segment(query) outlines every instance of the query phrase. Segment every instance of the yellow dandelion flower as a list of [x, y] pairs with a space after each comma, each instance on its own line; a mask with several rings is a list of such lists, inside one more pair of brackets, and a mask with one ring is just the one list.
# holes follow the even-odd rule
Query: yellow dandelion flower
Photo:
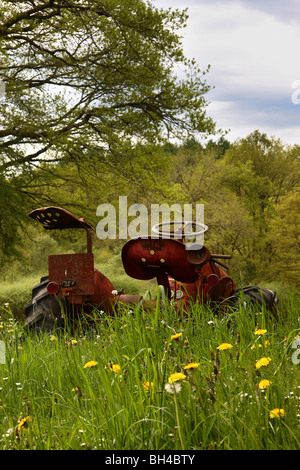
[[53, 335], [50, 335], [50, 341], [54, 341], [58, 339]]
[[175, 373], [173, 374], [169, 377], [168, 382], [171, 383], [181, 380], [183, 380], [187, 377], [184, 374], [180, 373]]
[[75, 344], [74, 345], [78, 343], [78, 341], [74, 339], [72, 339], [71, 342], [71, 344]]
[[269, 415], [271, 419], [272, 418], [278, 418], [283, 417], [285, 416], [285, 412], [284, 409], [274, 408], [276, 409], [271, 410]]
[[[250, 349], [261, 348], [263, 347], [262, 344], [253, 344]], [[264, 343], [265, 347], [267, 347], [271, 344], [271, 340], [266, 340]]]
[[20, 431], [31, 421], [31, 418], [28, 416], [24, 418], [18, 423], [17, 430]]
[[255, 368], [258, 369], [263, 366], [267, 366], [270, 363], [271, 359], [270, 357], [264, 357], [260, 359], [256, 362]]
[[175, 339], [175, 340], [179, 339], [182, 335], [182, 333], [178, 333], [176, 334], [171, 336], [171, 339]]
[[151, 388], [149, 387], [153, 387], [154, 384], [152, 383], [154, 382], [150, 382], [148, 381], [144, 383], [143, 386], [145, 390], [149, 390]]
[[261, 344], [257, 344], [256, 346], [254, 343], [251, 347], [251, 349], [260, 348], [263, 346]]
[[258, 329], [253, 333], [256, 335], [264, 335], [267, 331], [268, 330], [262, 329]]
[[84, 368], [91, 368], [97, 365], [98, 363], [99, 362], [93, 360], [88, 362], [84, 365]]
[[110, 366], [111, 370], [116, 373], [120, 372], [121, 370], [121, 369], [120, 365], [116, 364], [114, 364]]
[[188, 364], [182, 368], [186, 370], [189, 369], [194, 369], [196, 368], [201, 364], [197, 363], [190, 363]]
[[216, 348], [219, 350], [224, 350], [229, 349], [233, 347], [230, 343], [223, 343]]
[[270, 386], [272, 382], [266, 379], [262, 379], [259, 383], [258, 385], [260, 389], [265, 389]]

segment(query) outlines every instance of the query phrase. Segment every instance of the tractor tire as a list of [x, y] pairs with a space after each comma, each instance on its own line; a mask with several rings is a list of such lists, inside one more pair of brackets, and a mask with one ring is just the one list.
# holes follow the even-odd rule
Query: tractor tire
[[32, 301], [25, 306], [25, 328], [29, 331], [38, 333], [44, 331], [50, 331], [64, 326], [64, 319], [62, 313], [62, 307], [55, 296], [49, 294], [47, 290], [47, 286], [49, 282], [49, 276], [43, 276], [39, 284], [34, 287], [32, 291]]
[[258, 286], [248, 286], [238, 290], [231, 296], [227, 300], [229, 305], [236, 311], [241, 305], [247, 309], [254, 310], [261, 309], [264, 307], [271, 312], [275, 312], [279, 301], [276, 296], [276, 292], [272, 290], [263, 288]]

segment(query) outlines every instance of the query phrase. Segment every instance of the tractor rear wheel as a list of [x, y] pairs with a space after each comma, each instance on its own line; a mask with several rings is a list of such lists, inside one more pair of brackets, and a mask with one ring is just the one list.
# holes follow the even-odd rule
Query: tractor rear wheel
[[25, 306], [25, 327], [30, 331], [38, 332], [43, 331], [50, 331], [58, 327], [64, 327], [64, 320], [62, 312], [62, 306], [55, 296], [49, 294], [47, 290], [47, 286], [49, 282], [49, 276], [43, 276], [39, 284], [34, 287], [32, 291], [32, 301]]

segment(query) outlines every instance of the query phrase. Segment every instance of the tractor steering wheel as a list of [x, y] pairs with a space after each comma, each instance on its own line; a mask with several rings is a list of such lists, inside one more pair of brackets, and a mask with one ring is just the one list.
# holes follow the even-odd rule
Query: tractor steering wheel
[[[159, 223], [157, 224], [152, 227], [152, 231], [156, 234], [162, 236], [171, 237], [172, 233], [169, 231], [165, 231], [161, 229], [164, 226], [169, 225], [181, 225], [181, 230], [175, 231], [173, 233], [174, 237], [176, 235], [181, 235], [186, 238], [193, 238], [196, 236], [202, 235], [208, 231], [209, 227], [202, 223], [190, 221], [175, 221], [171, 222], [165, 222]], [[185, 233], [185, 228], [189, 226], [193, 226], [194, 225], [199, 228], [201, 229], [197, 231]]]

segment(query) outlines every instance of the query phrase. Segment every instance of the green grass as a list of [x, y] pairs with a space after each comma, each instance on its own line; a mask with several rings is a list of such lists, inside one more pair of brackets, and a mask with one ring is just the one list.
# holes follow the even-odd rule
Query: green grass
[[[68, 328], [61, 332], [45, 333], [38, 337], [23, 335], [22, 322], [17, 322], [7, 307], [4, 312], [6, 319], [0, 323], [0, 339], [5, 346], [5, 362], [0, 365], [0, 449], [72, 450], [78, 449], [129, 450], [198, 450], [202, 449], [287, 450], [300, 448], [300, 395], [299, 390], [300, 364], [292, 363], [293, 341], [300, 332], [300, 297], [290, 296], [289, 302], [281, 306], [279, 320], [275, 322], [268, 312], [258, 312], [256, 316], [242, 310], [231, 314], [231, 323], [217, 316], [207, 307], [195, 305], [187, 317], [181, 318], [174, 308], [163, 302], [150, 313], [124, 308], [119, 316], [113, 319], [94, 312], [96, 323], [87, 329], [84, 324], [74, 333]], [[181, 389], [174, 393], [170, 393], [169, 377], [175, 373], [185, 374], [184, 379], [177, 382]], [[271, 358], [269, 364], [256, 370], [255, 364], [262, 357]], [[275, 408], [284, 409], [284, 416], [270, 418], [270, 412]], [[258, 385], [263, 378], [272, 382], [268, 388], [261, 390]], [[224, 342], [233, 346], [225, 350], [216, 349]], [[257, 326], [267, 331], [261, 335], [254, 335]], [[200, 364], [195, 368], [187, 370], [183, 367], [190, 363]], [[113, 371], [111, 367], [116, 364], [120, 366], [120, 372]], [[97, 362], [93, 367], [84, 367], [90, 361]], [[173, 334], [182, 334], [176, 339], [170, 339]], [[144, 385], [147, 381], [151, 384], [148, 390]], [[21, 420], [29, 417], [22, 427]]]

